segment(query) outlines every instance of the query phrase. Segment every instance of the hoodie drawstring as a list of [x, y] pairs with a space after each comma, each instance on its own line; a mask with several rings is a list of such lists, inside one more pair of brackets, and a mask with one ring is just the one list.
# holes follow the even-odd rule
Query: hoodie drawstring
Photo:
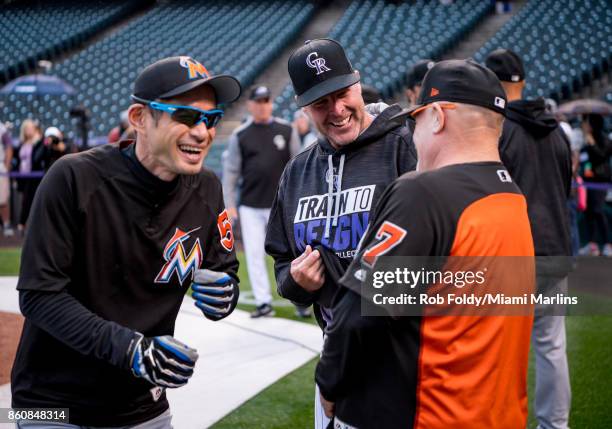
[[333, 156], [330, 154], [328, 157], [328, 170], [329, 174], [328, 181], [327, 206], [326, 223], [324, 237], [325, 239], [329, 239], [331, 223], [330, 222], [332, 206], [333, 182]]
[[338, 173], [338, 186], [336, 192], [336, 200], [333, 199], [334, 192], [333, 185], [333, 157], [330, 153], [328, 157], [328, 164], [329, 178], [328, 182], [327, 207], [326, 223], [324, 236], [325, 240], [329, 238], [332, 222], [332, 204], [333, 206], [333, 226], [337, 226], [337, 224], [339, 213], [336, 209], [336, 202], [338, 202], [338, 209], [339, 207], [339, 201], [342, 188], [342, 179], [345, 157], [344, 153], [341, 155]]
[[340, 204], [340, 197], [342, 189], [342, 182], [343, 170], [345, 158], [345, 154], [342, 154], [340, 160], [338, 175], [338, 185], [336, 193], [336, 199], [334, 205], [334, 212], [333, 227], [337, 226], [338, 216], [339, 218]]

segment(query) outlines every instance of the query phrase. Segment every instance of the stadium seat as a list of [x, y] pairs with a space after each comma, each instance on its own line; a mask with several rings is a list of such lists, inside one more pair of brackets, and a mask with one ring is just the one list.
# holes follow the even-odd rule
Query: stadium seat
[[563, 2], [552, 0], [531, 0], [488, 41], [477, 52], [475, 59], [482, 62], [492, 50], [502, 47], [511, 49], [519, 54], [523, 59], [527, 74], [527, 83], [524, 97], [531, 98], [539, 96], [568, 99], [607, 72], [612, 52], [612, 10], [609, 0], [568, 0]]
[[[450, 5], [444, 5], [437, 1], [419, 0], [395, 4], [381, 0], [353, 1], [328, 35], [343, 44], [356, 69], [360, 71], [363, 83], [374, 87], [385, 97], [390, 97], [403, 87], [407, 70], [417, 61], [423, 58], [437, 58], [449, 49], [478, 23], [493, 7], [489, 1], [469, 0], [457, 1]], [[275, 101], [275, 113], [289, 120], [297, 108], [293, 100], [294, 93], [290, 84]]]
[[[106, 135], [118, 122], [120, 112], [129, 106], [132, 83], [138, 73], [147, 65], [161, 58], [178, 55], [189, 55], [201, 61], [215, 74], [227, 73], [235, 75], [246, 88], [294, 37], [311, 17], [314, 10], [313, 4], [305, 0], [288, 2], [283, 0], [264, 0], [256, 2], [241, 0], [221, 2], [208, 0], [161, 1], [150, 10], [117, 31], [91, 45], [54, 67], [52, 72], [73, 85], [79, 93], [74, 97], [67, 97], [58, 101], [65, 112], [77, 104], [83, 104], [91, 110], [92, 116], [90, 123], [92, 137]], [[74, 136], [73, 124], [63, 113], [54, 114], [49, 123], [66, 129], [69, 136]], [[98, 17], [98, 9], [107, 10], [96, 3], [89, 12]], [[108, 10], [114, 10], [124, 3], [110, 1]], [[0, 112], [3, 116], [9, 114], [14, 107], [4, 107]], [[43, 100], [40, 105], [41, 112], [47, 111], [48, 103]], [[37, 20], [46, 20], [42, 13], [32, 13]], [[51, 0], [51, 4], [55, 4], [61, 0]], [[83, 13], [80, 20], [87, 21]]]
[[51, 59], [83, 42], [87, 38], [109, 26], [146, 1], [140, 0], [125, 1], [113, 0], [101, 4], [77, 3], [73, 1], [51, 0], [40, 2], [31, 0], [11, 3], [0, 8], [0, 69], [0, 73], [5, 75], [3, 81], [13, 78], [19, 74], [34, 70], [41, 59]]

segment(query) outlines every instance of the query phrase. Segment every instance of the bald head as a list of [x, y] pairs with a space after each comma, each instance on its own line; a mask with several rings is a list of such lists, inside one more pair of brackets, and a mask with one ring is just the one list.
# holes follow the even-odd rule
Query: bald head
[[414, 139], [417, 148], [419, 160], [419, 170], [429, 170], [456, 163], [487, 161], [499, 161], [498, 144], [502, 129], [503, 121], [502, 115], [486, 108], [469, 104], [442, 102], [435, 102], [416, 116], [416, 124]]
[[474, 105], [455, 103], [457, 107], [454, 112], [450, 112], [456, 114], [458, 120], [456, 125], [466, 130], [475, 129], [488, 129], [495, 134], [500, 134], [502, 128], [504, 117], [500, 114], [486, 108]]

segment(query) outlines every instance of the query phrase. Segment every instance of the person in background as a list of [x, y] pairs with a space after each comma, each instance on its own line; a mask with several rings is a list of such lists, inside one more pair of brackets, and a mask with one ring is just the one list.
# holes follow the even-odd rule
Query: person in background
[[311, 126], [310, 120], [304, 111], [300, 109], [294, 113], [293, 119], [294, 117], [293, 125], [299, 136], [302, 149], [305, 149], [317, 142], [317, 134], [313, 130]]
[[580, 175], [580, 164], [579, 160], [580, 148], [573, 144], [571, 144], [572, 152], [572, 185], [570, 197], [568, 200], [568, 207], [572, 253], [573, 256], [577, 256], [580, 251], [580, 238], [578, 224], [578, 212], [584, 212], [587, 207], [587, 192], [582, 178]]
[[44, 169], [40, 162], [43, 148], [43, 135], [37, 121], [31, 119], [27, 119], [22, 122], [20, 129], [20, 144], [18, 149], [17, 166], [16, 168], [19, 173], [26, 176], [18, 179], [17, 183], [19, 192], [21, 192], [21, 207], [18, 224], [18, 230], [23, 234], [30, 211], [31, 206], [37, 189], [41, 181], [41, 176], [35, 176], [41, 173]]
[[435, 63], [432, 59], [422, 59], [414, 64], [410, 70], [408, 70], [405, 94], [409, 104], [409, 106], [415, 105], [420, 93], [422, 82], [427, 72], [432, 68]]
[[380, 93], [375, 87], [367, 85], [362, 84], [361, 87], [362, 93], [362, 97], [364, 101], [365, 105], [379, 103], [383, 101]]
[[128, 112], [129, 111], [125, 110], [120, 113], [120, 119], [119, 124], [110, 131], [108, 135], [108, 143], [111, 144], [119, 142], [119, 141], [129, 139], [135, 137], [127, 137], [126, 132], [131, 129], [128, 118]]
[[[593, 182], [595, 186], [612, 182], [612, 175], [610, 161], [612, 154], [612, 145], [605, 133], [603, 117], [595, 114], [585, 115], [582, 122], [582, 128], [585, 144], [583, 151], [588, 157], [584, 173], [584, 177], [587, 182]], [[581, 250], [581, 254], [589, 254], [593, 256], [602, 255], [612, 257], [612, 247], [609, 236], [609, 226], [605, 211], [607, 188], [588, 188], [587, 195], [587, 207], [586, 214], [588, 237], [588, 244]]]
[[[526, 75], [522, 60], [518, 54], [508, 49], [497, 49], [490, 53], [485, 60], [486, 66], [494, 72], [501, 82], [508, 101], [507, 111], [499, 146], [500, 156], [512, 179], [525, 195], [537, 261], [536, 270], [537, 292], [551, 294], [555, 291], [566, 294], [568, 289], [568, 274], [571, 269], [571, 238], [567, 202], [570, 195], [572, 176], [572, 161], [569, 140], [553, 115], [546, 111], [544, 99], [527, 100], [523, 98]], [[536, 310], [531, 340], [535, 357], [535, 414], [541, 429], [567, 429], [571, 404], [571, 390], [566, 350], [565, 316], [544, 314], [546, 309], [542, 306]]]
[[43, 148], [41, 155], [42, 158], [41, 163], [43, 165], [45, 173], [58, 159], [67, 154], [75, 152], [75, 147], [71, 142], [65, 139], [63, 133], [56, 127], [50, 127], [45, 130]]
[[[235, 220], [239, 217], [247, 265], [247, 269], [257, 307], [250, 317], [273, 316], [271, 288], [266, 266], [264, 244], [267, 223], [277, 187], [284, 168], [288, 161], [300, 151], [300, 141], [297, 133], [288, 122], [273, 116], [273, 104], [270, 91], [266, 86], [258, 85], [251, 88], [247, 105], [251, 117], [233, 132], [230, 138], [227, 151], [223, 155], [223, 189], [229, 219]], [[310, 317], [310, 313], [307, 307], [297, 307], [297, 316]], [[237, 197], [240, 184], [240, 198]]]
[[12, 138], [9, 131], [5, 125], [0, 122], [0, 215], [2, 219], [3, 232], [4, 236], [9, 237], [15, 235], [11, 224], [10, 211], [10, 179], [8, 175], [10, 171], [13, 157], [13, 145]]

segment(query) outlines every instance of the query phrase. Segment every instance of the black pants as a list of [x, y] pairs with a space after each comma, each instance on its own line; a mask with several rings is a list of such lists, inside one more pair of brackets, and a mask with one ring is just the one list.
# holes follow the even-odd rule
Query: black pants
[[596, 242], [601, 245], [603, 245], [609, 242], [609, 228], [605, 210], [607, 190], [591, 189], [587, 189], [587, 206], [586, 215], [588, 238], [588, 242]]
[[20, 213], [19, 218], [19, 225], [26, 225], [27, 220], [29, 216], [30, 211], [36, 191], [38, 187], [41, 182], [41, 179], [38, 178], [34, 179], [20, 179], [23, 181], [20, 185], [22, 192], [22, 201]]

